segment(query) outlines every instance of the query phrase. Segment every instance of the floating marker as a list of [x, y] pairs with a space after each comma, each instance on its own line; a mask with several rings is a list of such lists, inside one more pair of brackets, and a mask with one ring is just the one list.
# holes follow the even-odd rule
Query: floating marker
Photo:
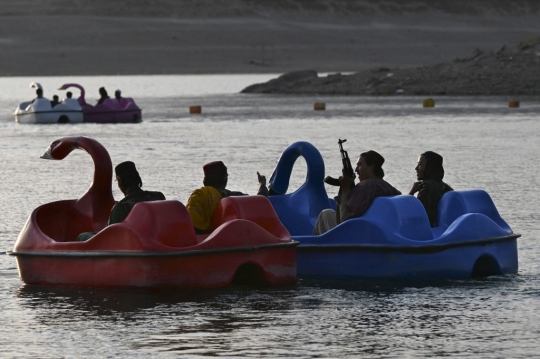
[[189, 109], [189, 113], [192, 114], [200, 114], [202, 111], [202, 107], [200, 106], [190, 106]]
[[314, 104], [314, 110], [325, 110], [326, 108], [326, 104], [323, 102], [317, 102], [315, 103]]
[[423, 107], [435, 107], [435, 100], [431, 98], [427, 98], [429, 99], [424, 99], [423, 102]]
[[508, 103], [508, 107], [511, 108], [519, 108], [520, 106], [520, 102], [517, 100], [510, 100]]

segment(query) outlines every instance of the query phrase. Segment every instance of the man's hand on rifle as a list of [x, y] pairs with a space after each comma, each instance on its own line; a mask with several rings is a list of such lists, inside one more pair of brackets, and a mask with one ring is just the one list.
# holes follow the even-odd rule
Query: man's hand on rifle
[[342, 193], [344, 193], [348, 192], [350, 188], [354, 186], [354, 179], [348, 176], [344, 173], [343, 174], [343, 175], [339, 177], [340, 189]]

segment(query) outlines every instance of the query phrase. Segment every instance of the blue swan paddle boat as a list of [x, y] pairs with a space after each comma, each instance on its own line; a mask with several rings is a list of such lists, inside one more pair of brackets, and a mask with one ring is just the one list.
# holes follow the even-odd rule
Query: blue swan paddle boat
[[[321, 154], [311, 143], [300, 141], [292, 144], [282, 154], [268, 184], [276, 194], [269, 198], [279, 218], [291, 234], [293, 239], [301, 243], [297, 248], [297, 273], [299, 278], [347, 281], [405, 281], [459, 279], [517, 273], [518, 267], [517, 238], [521, 236], [515, 233], [501, 217], [488, 193], [482, 190], [455, 191], [446, 193], [440, 201], [437, 226], [431, 229], [424, 207], [414, 196], [406, 195], [377, 198], [363, 216], [345, 221], [330, 231], [318, 236], [310, 235], [319, 214], [323, 209], [336, 207], [335, 201], [328, 196], [324, 186], [325, 168]], [[301, 155], [307, 163], [307, 181], [294, 193], [286, 194], [292, 169], [296, 160]]]

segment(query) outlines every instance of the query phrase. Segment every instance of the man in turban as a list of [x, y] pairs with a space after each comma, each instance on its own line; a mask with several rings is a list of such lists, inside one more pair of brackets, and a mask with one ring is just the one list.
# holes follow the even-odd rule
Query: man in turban
[[[121, 190], [125, 197], [113, 206], [109, 219], [108, 224], [109, 225], [122, 222], [128, 215], [137, 202], [165, 200], [165, 196], [160, 192], [146, 191], [142, 190], [142, 180], [136, 168], [134, 163], [130, 161], [126, 161], [121, 163], [115, 167], [116, 180], [119, 188]], [[79, 234], [77, 241], [86, 241], [95, 235], [95, 232], [87, 232]]]
[[438, 204], [444, 193], [454, 190], [449, 185], [442, 181], [444, 176], [443, 157], [436, 153], [431, 151], [427, 151], [420, 155], [416, 169], [418, 182], [415, 182], [409, 193], [411, 196], [418, 192], [417, 197], [423, 205], [428, 216], [431, 227], [435, 227], [438, 214]]
[[315, 225], [313, 235], [319, 235], [326, 232], [340, 223], [348, 219], [362, 216], [367, 210], [375, 198], [382, 196], [392, 196], [401, 194], [402, 193], [387, 182], [383, 180], [384, 174], [382, 167], [385, 160], [379, 153], [372, 150], [361, 154], [357, 162], [355, 171], [357, 174], [360, 182], [354, 186], [354, 179], [349, 177], [344, 174], [339, 178], [340, 186], [340, 193], [336, 199], [339, 209], [338, 213], [330, 209], [323, 210], [319, 216]]
[[[227, 168], [222, 161], [216, 161], [205, 164], [203, 167], [204, 177], [203, 181], [204, 187], [195, 190], [189, 198], [186, 207], [190, 216], [197, 234], [201, 234], [208, 233], [212, 216], [220, 200], [225, 197], [247, 195], [241, 192], [233, 191], [226, 189], [228, 178]], [[258, 175], [260, 186], [258, 194], [267, 195], [266, 180], [264, 176]]]
[[115, 169], [116, 179], [119, 189], [124, 193], [125, 197], [115, 205], [112, 209], [108, 224], [118, 223], [123, 221], [127, 216], [136, 203], [147, 201], [166, 200], [165, 196], [161, 192], [147, 191], [142, 190], [142, 181], [134, 163], [130, 161], [119, 163]]

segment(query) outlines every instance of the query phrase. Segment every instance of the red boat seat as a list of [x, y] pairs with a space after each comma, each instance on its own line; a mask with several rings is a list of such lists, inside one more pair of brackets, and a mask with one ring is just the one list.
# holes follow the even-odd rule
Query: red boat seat
[[226, 222], [236, 219], [244, 219], [254, 222], [267, 231], [277, 237], [282, 237], [285, 229], [279, 219], [270, 201], [264, 196], [257, 195], [255, 196], [234, 196], [223, 198], [219, 203], [215, 210], [211, 220], [210, 230], [213, 231]]
[[122, 224], [130, 227], [138, 233], [143, 238], [157, 242], [167, 246], [176, 247], [186, 247], [196, 245], [197, 241], [193, 225], [190, 216], [185, 207], [181, 202], [174, 200], [166, 200], [162, 201], [144, 202], [137, 203]]

